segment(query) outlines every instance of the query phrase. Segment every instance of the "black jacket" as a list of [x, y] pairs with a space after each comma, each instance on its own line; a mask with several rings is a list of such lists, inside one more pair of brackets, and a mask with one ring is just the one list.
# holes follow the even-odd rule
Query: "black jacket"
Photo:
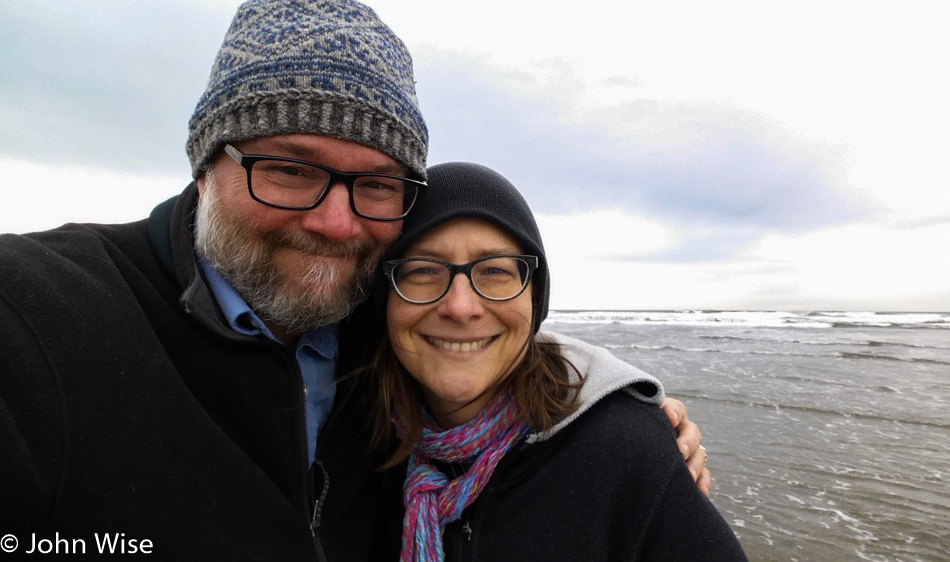
[[521, 445], [502, 458], [485, 489], [459, 520], [446, 526], [443, 538], [447, 562], [543, 560], [547, 562], [597, 561], [720, 562], [747, 560], [737, 539], [710, 501], [699, 492], [675, 444], [675, 435], [664, 413], [654, 404], [645, 403], [619, 390], [603, 398], [549, 440]]
[[[313, 486], [306, 455], [302, 383], [293, 350], [262, 338], [245, 337], [229, 329], [195, 263], [191, 223], [198, 194], [193, 183], [183, 194], [157, 207], [147, 221], [118, 225], [68, 225], [43, 233], [0, 236], [0, 532], [15, 534], [22, 554], [34, 540], [64, 538], [74, 553], [84, 544], [86, 554], [98, 553], [97, 541], [106, 533], [124, 533], [125, 541], [150, 541], [152, 560], [319, 560], [372, 560], [377, 507], [384, 475], [371, 471], [377, 460], [365, 458], [365, 406], [358, 376], [339, 381], [337, 404], [321, 435]], [[342, 373], [360, 362], [376, 331], [356, 315], [342, 327], [339, 362]], [[326, 483], [325, 471], [335, 477]]]

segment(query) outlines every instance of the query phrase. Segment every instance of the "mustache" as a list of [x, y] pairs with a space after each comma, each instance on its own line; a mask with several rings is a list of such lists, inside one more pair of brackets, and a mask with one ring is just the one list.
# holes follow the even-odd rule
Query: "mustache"
[[262, 236], [262, 241], [268, 250], [283, 248], [291, 249], [307, 255], [346, 259], [359, 258], [372, 253], [372, 244], [356, 240], [351, 240], [337, 243], [329, 241], [322, 235], [316, 233], [298, 232], [294, 233], [270, 232]]

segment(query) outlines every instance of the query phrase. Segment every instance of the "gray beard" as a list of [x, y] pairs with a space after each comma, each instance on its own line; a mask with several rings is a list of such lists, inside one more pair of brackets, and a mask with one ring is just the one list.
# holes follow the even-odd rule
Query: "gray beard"
[[[252, 233], [225, 208], [217, 194], [210, 170], [206, 177], [206, 188], [199, 199], [196, 220], [196, 248], [245, 300], [262, 321], [278, 325], [285, 330], [298, 333], [335, 323], [347, 317], [369, 294], [377, 263], [385, 248], [379, 244], [368, 244], [355, 241], [337, 244], [329, 242], [319, 234], [298, 233], [291, 235], [271, 231], [259, 237]], [[272, 259], [277, 248], [290, 248], [308, 255], [347, 258], [356, 258], [356, 269], [349, 279], [342, 279], [343, 274], [335, 263], [313, 263], [302, 275], [299, 283], [289, 283]], [[299, 290], [300, 286], [310, 287], [307, 291]]]

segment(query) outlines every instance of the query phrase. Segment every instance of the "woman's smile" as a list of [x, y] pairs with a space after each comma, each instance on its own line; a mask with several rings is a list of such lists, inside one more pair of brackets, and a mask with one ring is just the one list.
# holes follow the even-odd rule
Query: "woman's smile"
[[423, 336], [429, 343], [436, 347], [446, 351], [467, 353], [477, 351], [490, 343], [496, 336], [492, 336], [476, 340], [459, 340], [453, 341], [437, 338], [433, 336]]

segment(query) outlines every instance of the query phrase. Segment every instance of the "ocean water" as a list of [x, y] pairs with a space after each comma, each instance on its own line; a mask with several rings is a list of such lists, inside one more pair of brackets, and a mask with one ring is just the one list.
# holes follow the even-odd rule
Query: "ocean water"
[[712, 501], [731, 525], [752, 561], [950, 561], [950, 313], [923, 314], [818, 312], [808, 313], [690, 311], [656, 312], [552, 312], [543, 328], [608, 347], [615, 355], [662, 379], [668, 395], [686, 402], [690, 417], [701, 426], [713, 476]]

